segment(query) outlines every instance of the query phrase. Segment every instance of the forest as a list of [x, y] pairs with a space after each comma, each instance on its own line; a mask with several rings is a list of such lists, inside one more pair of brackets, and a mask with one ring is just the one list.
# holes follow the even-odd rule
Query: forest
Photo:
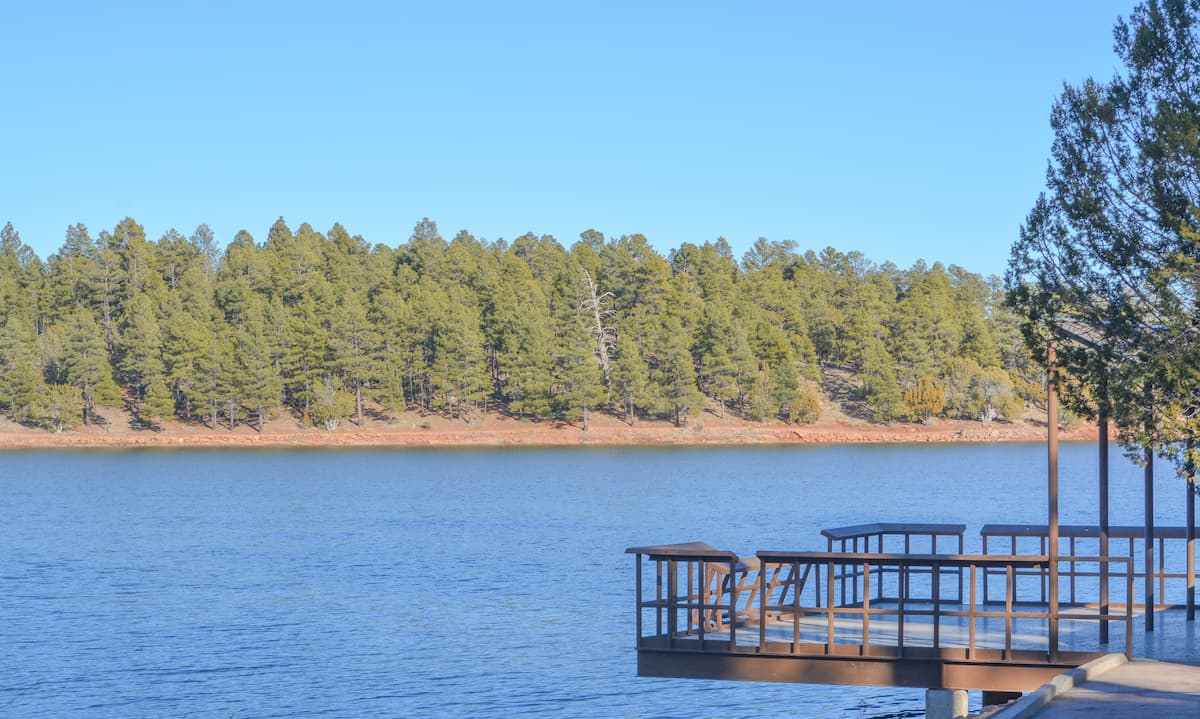
[[283, 416], [324, 430], [417, 410], [472, 422], [482, 410], [587, 425], [589, 412], [606, 412], [632, 425], [643, 419], [669, 420], [680, 427], [705, 410], [765, 422], [813, 423], [833, 397], [871, 422], [930, 421], [934, 416], [989, 421], [1020, 419], [1027, 402], [1042, 402], [1044, 375], [1023, 345], [1019, 318], [1004, 307], [1002, 283], [956, 267], [918, 262], [908, 270], [832, 249], [800, 252], [794, 242], [759, 239], [739, 260], [725, 240], [683, 245], [663, 256], [640, 234], [610, 238], [590, 229], [568, 248], [550, 236], [525, 235], [510, 241], [480, 241], [464, 230], [447, 242], [434, 222], [423, 218], [400, 246], [373, 245], [336, 224], [323, 234], [304, 223], [293, 230], [280, 217], [261, 243], [241, 230], [223, 249], [205, 224], [186, 237], [172, 229], [153, 242], [135, 220], [128, 218], [93, 237], [83, 224], [69, 227], [59, 252], [41, 260], [9, 223], [0, 232], [0, 409], [16, 422], [59, 432], [102, 421], [100, 407], [124, 407], [144, 428], [161, 429], [167, 421], [231, 428]]

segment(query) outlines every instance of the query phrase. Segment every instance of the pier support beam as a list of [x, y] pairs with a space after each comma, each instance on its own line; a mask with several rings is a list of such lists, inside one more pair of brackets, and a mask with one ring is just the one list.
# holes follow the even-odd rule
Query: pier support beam
[[967, 690], [942, 689], [926, 689], [926, 719], [960, 719], [968, 715], [968, 694]]

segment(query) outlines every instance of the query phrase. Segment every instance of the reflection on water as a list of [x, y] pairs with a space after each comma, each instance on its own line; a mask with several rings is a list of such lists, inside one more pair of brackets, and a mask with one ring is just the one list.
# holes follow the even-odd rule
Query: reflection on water
[[[820, 528], [870, 521], [956, 521], [968, 523], [967, 552], [979, 551], [982, 522], [1044, 521], [1045, 453], [1040, 445], [705, 449], [611, 449], [267, 452], [11, 453], [0, 455], [4, 521], [0, 523], [0, 620], [6, 647], [0, 654], [0, 716], [45, 717], [551, 716], [556, 717], [920, 717], [921, 691], [635, 678], [632, 559], [621, 552], [628, 546], [699, 540], [747, 554], [757, 549], [824, 549]], [[1096, 456], [1090, 444], [1063, 448], [1062, 511], [1064, 524], [1094, 522]], [[1140, 471], [1113, 454], [1113, 523], [1140, 524]], [[1164, 466], [1157, 495], [1159, 523], [1181, 524], [1183, 487]]]

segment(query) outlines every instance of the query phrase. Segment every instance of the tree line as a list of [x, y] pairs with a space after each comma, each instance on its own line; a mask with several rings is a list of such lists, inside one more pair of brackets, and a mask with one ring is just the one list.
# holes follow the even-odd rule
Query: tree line
[[1002, 285], [956, 266], [874, 264], [858, 253], [797, 251], [795, 243], [760, 240], [738, 261], [725, 240], [680, 246], [663, 257], [640, 234], [608, 238], [590, 229], [569, 247], [537, 234], [487, 243], [463, 231], [448, 241], [424, 218], [401, 246], [372, 245], [337, 224], [322, 234], [306, 223], [293, 230], [280, 217], [261, 243], [242, 230], [222, 249], [206, 224], [187, 237], [173, 230], [152, 242], [137, 222], [129, 217], [94, 238], [83, 224], [69, 227], [60, 250], [42, 261], [9, 224], [0, 230], [0, 408], [17, 422], [59, 431], [102, 420], [101, 407], [124, 407], [149, 428], [174, 419], [232, 428], [244, 423], [260, 430], [269, 417], [291, 414], [301, 422], [328, 429], [415, 410], [469, 420], [490, 409], [523, 418], [557, 418], [587, 425], [589, 412], [606, 411], [630, 423], [653, 417], [683, 425], [704, 410], [764, 421], [813, 422], [834, 374], [847, 378], [846, 397], [876, 422], [942, 416], [984, 420], [1015, 419], [1041, 395], [1041, 371], [1023, 345], [1017, 316], [1004, 307]]

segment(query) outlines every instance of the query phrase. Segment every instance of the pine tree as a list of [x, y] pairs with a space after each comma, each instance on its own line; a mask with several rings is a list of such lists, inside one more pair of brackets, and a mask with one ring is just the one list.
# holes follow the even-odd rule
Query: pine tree
[[143, 398], [149, 384], [153, 381], [162, 379], [164, 370], [162, 355], [162, 340], [160, 327], [150, 300], [146, 294], [138, 293], [130, 299], [121, 317], [116, 348], [120, 359], [119, 366], [126, 379], [126, 383], [138, 399]]
[[153, 429], [162, 429], [165, 420], [173, 416], [175, 409], [175, 401], [161, 376], [156, 376], [151, 379], [146, 387], [144, 398], [138, 415], [142, 422]]
[[621, 403], [625, 421], [631, 426], [635, 426], [638, 409], [645, 411], [647, 398], [649, 394], [650, 376], [646, 361], [639, 353], [638, 348], [630, 335], [620, 335], [618, 339], [612, 376], [614, 385], [614, 392]]
[[550, 411], [551, 377], [551, 319], [547, 303], [528, 266], [511, 250], [500, 257], [501, 272], [492, 314], [492, 340], [496, 353], [496, 379], [501, 395], [506, 399], [509, 410], [520, 416], [527, 414], [538, 416]]
[[432, 318], [434, 346], [429, 369], [436, 388], [440, 390], [448, 410], [453, 416], [469, 418], [473, 405], [484, 397], [488, 389], [489, 379], [478, 310], [462, 287], [451, 287], [441, 295], [442, 311]]
[[311, 295], [306, 295], [291, 307], [285, 310], [286, 353], [283, 359], [283, 373], [288, 401], [300, 412], [302, 420], [308, 421], [312, 403], [319, 385], [327, 375], [325, 364], [328, 348], [328, 331], [318, 312], [317, 300]]
[[407, 409], [410, 394], [406, 390], [405, 380], [410, 376], [408, 364], [412, 344], [408, 331], [412, 323], [410, 308], [399, 292], [389, 286], [383, 286], [372, 295], [368, 315], [378, 338], [373, 359], [378, 381], [376, 398], [393, 416]]
[[872, 409], [875, 421], [888, 422], [899, 417], [903, 407], [903, 398], [893, 369], [894, 363], [886, 348], [880, 340], [871, 338], [864, 348], [860, 375], [865, 399]]
[[330, 319], [328, 332], [331, 369], [340, 377], [344, 386], [349, 387], [354, 395], [355, 422], [360, 428], [363, 424], [363, 391], [376, 371], [373, 359], [380, 341], [368, 318], [367, 311], [355, 293], [347, 287], [335, 287], [334, 296], [339, 298], [338, 303], [334, 308]]
[[278, 404], [283, 386], [273, 363], [263, 299], [256, 297], [241, 312], [242, 324], [233, 330], [233, 346], [232, 383], [237, 394], [255, 417], [255, 427], [261, 433], [270, 408]]
[[573, 322], [567, 321], [560, 326], [560, 333], [557, 339], [558, 353], [555, 363], [555, 383], [557, 390], [552, 405], [569, 421], [581, 420], [584, 432], [589, 429], [589, 410], [604, 401], [605, 392], [602, 373], [594, 355], [594, 338], [583, 320]]
[[101, 330], [90, 309], [82, 306], [75, 309], [68, 318], [65, 339], [67, 350], [64, 361], [65, 379], [80, 392], [83, 401], [81, 420], [85, 425], [94, 414], [97, 406], [119, 406], [121, 393], [112, 378], [112, 368], [104, 344]]
[[696, 386], [695, 375], [689, 349], [689, 340], [677, 318], [667, 317], [663, 323], [655, 360], [651, 367], [650, 379], [660, 387], [674, 424], [678, 427], [684, 426], [690, 417], [697, 416], [704, 406], [704, 399]]
[[53, 432], [57, 433], [76, 428], [81, 424], [84, 413], [84, 401], [78, 389], [70, 385], [52, 384], [41, 384], [37, 391], [33, 411], [39, 424]]
[[99, 298], [99, 289], [96, 284], [99, 271], [96, 259], [98, 249], [84, 225], [76, 224], [67, 229], [64, 244], [57, 254], [48, 257], [48, 280], [49, 302], [54, 318], [59, 319], [67, 317], [78, 307], [93, 307]]
[[[198, 316], [196, 310], [204, 311], [203, 307], [186, 307], [174, 292], [166, 305], [166, 315], [162, 324], [164, 367], [166, 382], [182, 405], [183, 416], [188, 417], [203, 413], [208, 395], [201, 387], [201, 366], [204, 359], [212, 353], [213, 334], [204, 317]], [[210, 424], [215, 429], [215, 416]]]

